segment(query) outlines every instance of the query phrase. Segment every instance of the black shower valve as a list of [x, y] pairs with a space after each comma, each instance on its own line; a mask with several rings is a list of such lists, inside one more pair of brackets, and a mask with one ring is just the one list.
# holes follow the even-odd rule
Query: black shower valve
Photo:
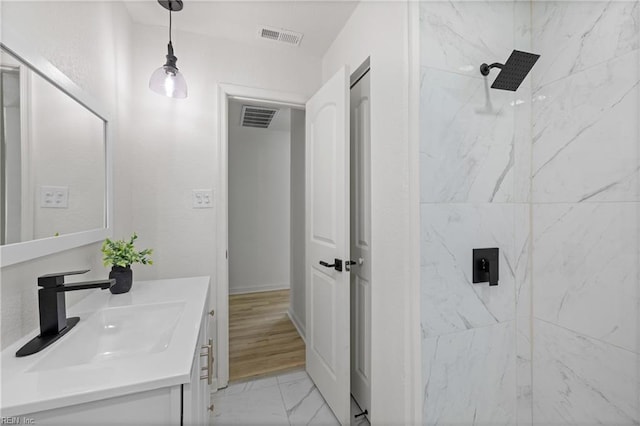
[[481, 249], [473, 249], [473, 278], [472, 283], [480, 283], [489, 282], [490, 286], [498, 285], [499, 275], [499, 248], [485, 248]]

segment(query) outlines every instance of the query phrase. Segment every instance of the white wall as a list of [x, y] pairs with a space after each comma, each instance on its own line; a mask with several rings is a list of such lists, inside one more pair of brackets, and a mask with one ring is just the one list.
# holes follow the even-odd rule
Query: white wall
[[305, 111], [292, 109], [291, 114], [291, 171], [290, 175], [291, 211], [290, 215], [291, 221], [291, 232], [290, 307], [289, 312], [292, 319], [304, 336], [305, 330], [306, 313], [305, 290], [305, 173]]
[[[310, 96], [320, 86], [320, 59], [301, 55], [294, 50], [275, 50], [251, 47], [225, 40], [212, 38], [184, 32], [174, 32], [173, 43], [179, 66], [189, 84], [189, 96], [185, 99], [170, 99], [151, 92], [147, 87], [150, 74], [162, 64], [166, 53], [166, 27], [136, 26], [134, 40], [135, 68], [132, 92], [136, 100], [134, 113], [136, 125], [133, 129], [135, 142], [130, 149], [134, 163], [132, 185], [133, 228], [139, 233], [141, 246], [154, 247], [154, 266], [136, 271], [136, 277], [146, 279], [204, 275], [212, 276], [212, 297], [217, 294], [217, 271], [222, 267], [216, 262], [226, 262], [225, 255], [216, 251], [218, 237], [215, 209], [191, 209], [191, 189], [213, 188], [214, 202], [219, 203], [220, 188], [216, 188], [220, 172], [217, 167], [219, 160], [218, 83], [226, 83], [289, 92]], [[210, 326], [215, 342], [218, 317]]]
[[[371, 59], [371, 162], [372, 190], [371, 211], [372, 247], [372, 371], [371, 421], [378, 424], [414, 424], [420, 418], [419, 348], [419, 288], [416, 271], [418, 266], [414, 255], [417, 251], [418, 227], [414, 220], [418, 207], [411, 192], [417, 190], [412, 163], [413, 153], [410, 123], [410, 105], [409, 88], [411, 71], [409, 52], [410, 8], [407, 2], [360, 2], [345, 26], [323, 58], [322, 68], [324, 82], [346, 63], [353, 72], [369, 55]], [[379, 23], [385, 23], [382, 31]]]
[[[245, 127], [240, 126], [240, 119], [242, 104], [230, 101], [229, 110], [229, 148], [228, 152], [229, 188], [229, 294], [290, 288], [290, 246], [290, 152], [291, 138], [289, 130], [280, 130]], [[290, 109], [284, 108], [278, 112], [278, 120], [290, 114]]]
[[131, 152], [136, 166], [133, 170], [133, 227], [139, 232], [141, 244], [155, 248], [155, 265], [140, 272], [139, 277], [147, 278], [204, 275], [215, 276], [216, 241], [214, 209], [191, 209], [191, 189], [212, 188], [216, 199], [218, 192], [214, 185], [218, 175], [216, 142], [219, 135], [216, 120], [218, 116], [217, 85], [222, 82], [308, 94], [312, 93], [319, 84], [319, 60], [297, 56], [294, 51], [274, 51], [243, 46], [227, 40], [214, 39], [189, 33], [175, 32], [173, 42], [179, 66], [189, 84], [189, 96], [185, 99], [169, 99], [148, 90], [148, 80], [153, 70], [163, 63], [166, 47], [166, 28], [135, 26], [135, 61], [134, 86], [136, 126], [134, 130], [136, 143], [132, 145]]
[[[0, 4], [2, 31], [10, 30], [17, 34], [76, 83], [109, 109], [114, 120], [112, 124], [114, 147], [115, 233], [124, 234], [129, 233], [130, 203], [130, 176], [128, 172], [130, 143], [126, 133], [129, 99], [128, 92], [131, 70], [130, 42], [131, 26], [130, 18], [122, 5], [116, 2], [16, 2], [4, 1]], [[37, 288], [37, 276], [50, 272], [88, 268], [92, 269], [91, 273], [77, 279], [104, 278], [108, 272], [102, 265], [99, 244], [90, 245], [3, 268], [0, 272], [1, 325], [0, 340], [3, 348], [38, 327]], [[80, 292], [66, 296], [69, 304], [86, 295]]]

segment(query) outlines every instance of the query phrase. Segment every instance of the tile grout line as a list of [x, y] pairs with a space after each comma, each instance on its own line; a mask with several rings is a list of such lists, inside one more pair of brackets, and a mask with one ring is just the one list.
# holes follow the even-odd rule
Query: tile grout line
[[278, 378], [278, 376], [276, 376], [276, 380], [279, 393], [281, 398], [282, 404], [289, 426], [292, 426], [284, 399], [281, 386], [282, 384]]
[[510, 323], [516, 324], [517, 317], [509, 319], [490, 324], [464, 329], [452, 331], [447, 332], [435, 335], [428, 335], [423, 338], [423, 340], [427, 340], [441, 337], [446, 336], [468, 332], [477, 330], [481, 330], [496, 326], [504, 325], [508, 325]]
[[636, 355], [640, 355], [640, 351], [635, 351], [601, 339], [582, 332], [580, 332], [559, 324], [543, 319], [532, 314], [533, 319], [543, 322], [549, 325], [554, 326], [569, 332], [577, 336], [589, 339], [605, 345], [611, 346], [620, 350]]

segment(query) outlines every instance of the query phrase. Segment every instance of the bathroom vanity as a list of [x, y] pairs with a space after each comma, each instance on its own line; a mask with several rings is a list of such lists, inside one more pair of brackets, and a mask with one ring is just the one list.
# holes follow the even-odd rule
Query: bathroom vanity
[[80, 317], [80, 322], [65, 336], [39, 353], [21, 358], [14, 357], [17, 350], [39, 332], [35, 331], [2, 351], [2, 387], [0, 412], [3, 417], [17, 417], [31, 419], [37, 424], [88, 424], [92, 423], [182, 425], [208, 423], [209, 413], [214, 409], [210, 405], [210, 388], [213, 372], [213, 342], [208, 338], [209, 298], [209, 277], [189, 278], [135, 282], [130, 293], [114, 295], [98, 290], [68, 309], [68, 313]]

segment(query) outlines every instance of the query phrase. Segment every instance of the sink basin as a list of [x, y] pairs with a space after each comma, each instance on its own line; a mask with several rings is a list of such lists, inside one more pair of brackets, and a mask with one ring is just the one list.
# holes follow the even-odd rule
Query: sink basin
[[81, 315], [81, 321], [68, 335], [64, 336], [44, 351], [49, 353], [29, 369], [29, 371], [42, 371], [99, 362], [103, 362], [147, 354], [162, 352], [169, 346], [176, 326], [184, 310], [185, 302], [171, 302], [132, 306], [107, 308], [98, 311], [86, 317]]
[[0, 409], [2, 416], [20, 416], [105, 400], [118, 396], [131, 395], [158, 389], [176, 387], [191, 382], [195, 370], [194, 356], [199, 353], [202, 323], [209, 320], [208, 312], [210, 277], [190, 277], [136, 282], [129, 293], [117, 296], [101, 291], [92, 291], [68, 309], [67, 317], [80, 317], [79, 323], [61, 338], [39, 352], [26, 357], [16, 357], [15, 352], [38, 333], [34, 330], [5, 348], [0, 355], [0, 390], [1, 394]]

